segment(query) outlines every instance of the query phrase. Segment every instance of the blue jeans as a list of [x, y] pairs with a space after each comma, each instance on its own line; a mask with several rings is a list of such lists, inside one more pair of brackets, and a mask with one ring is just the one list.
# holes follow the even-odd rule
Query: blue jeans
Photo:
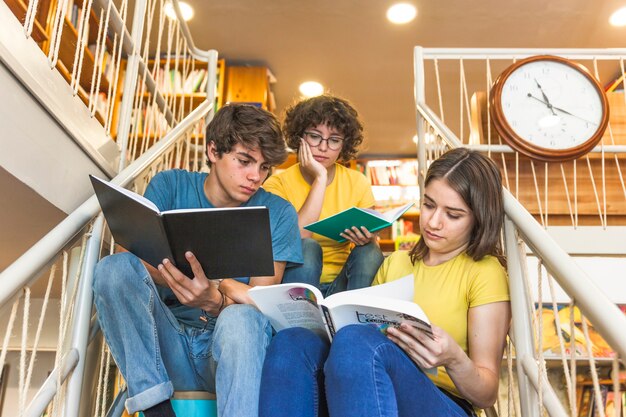
[[375, 416], [380, 417], [398, 416], [403, 417], [467, 417], [467, 413], [449, 397], [433, 384], [429, 379], [408, 357], [402, 350], [376, 329], [363, 325], [352, 325], [341, 329], [336, 335], [330, 348], [327, 342], [307, 329], [301, 328], [286, 329], [277, 334], [270, 345], [263, 368], [260, 398], [259, 417], [285, 417], [289, 416], [310, 417], [318, 416], [357, 417]]
[[283, 276], [282, 283], [306, 283], [321, 289], [324, 296], [347, 290], [369, 287], [384, 258], [380, 249], [374, 242], [361, 246], [355, 246], [350, 253], [341, 271], [332, 283], [320, 284], [320, 277], [322, 272], [323, 262], [322, 248], [317, 241], [311, 238], [302, 239], [303, 264], [287, 268]]
[[217, 319], [214, 328], [197, 328], [181, 324], [158, 296], [155, 284], [138, 258], [128, 252], [105, 257], [97, 264], [94, 281], [94, 297], [99, 321], [112, 354], [127, 384], [129, 396], [125, 404], [129, 413], [143, 410], [170, 398], [175, 390], [203, 390], [217, 393], [218, 412], [221, 417], [258, 416], [258, 395], [262, 365], [272, 333], [270, 324], [257, 309], [249, 305], [232, 305], [223, 310]]

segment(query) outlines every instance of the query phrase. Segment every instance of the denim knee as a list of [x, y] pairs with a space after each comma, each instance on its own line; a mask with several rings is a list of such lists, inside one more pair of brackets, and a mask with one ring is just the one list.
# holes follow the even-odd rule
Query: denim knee
[[[328, 349], [328, 343], [309, 329], [299, 327], [295, 327], [280, 331], [274, 337], [268, 350], [267, 359], [264, 366], [268, 368], [278, 366], [293, 370], [293, 366], [297, 367], [303, 364], [303, 361], [310, 365], [311, 359], [319, 357], [321, 351], [323, 357], [326, 356]], [[317, 363], [317, 359], [312, 360]]]
[[355, 262], [359, 262], [361, 264], [371, 265], [372, 268], [377, 270], [382, 263], [384, 259], [382, 252], [380, 248], [376, 243], [371, 242], [367, 244], [360, 246], [355, 246], [352, 250], [350, 254], [350, 258], [355, 258]]
[[320, 244], [315, 240], [311, 238], [305, 238], [301, 240], [303, 256], [303, 265], [291, 266], [286, 269], [282, 281], [284, 283], [306, 283], [315, 286], [319, 288], [319, 282], [323, 266], [323, 253]]
[[386, 343], [393, 344], [380, 331], [373, 327], [365, 325], [349, 325], [338, 331], [334, 337], [329, 356], [324, 368], [326, 376], [331, 375], [340, 378], [348, 378], [356, 372], [357, 374], [359, 368], [366, 368], [371, 367], [378, 348]]
[[110, 296], [119, 296], [120, 291], [128, 291], [135, 285], [137, 280], [143, 281], [148, 275], [147, 271], [139, 258], [128, 252], [124, 252], [107, 256], [100, 260], [95, 267], [94, 278], [92, 286], [95, 295]]
[[317, 260], [317, 258], [321, 259], [323, 254], [321, 246], [318, 241], [312, 238], [304, 238], [301, 240], [302, 244], [302, 248], [303, 256], [306, 260], [307, 256]]
[[246, 304], [236, 304], [227, 307], [222, 311], [218, 317], [213, 336], [213, 342], [214, 358], [218, 359], [225, 352], [238, 355], [246, 355], [261, 351], [264, 352], [271, 338], [271, 326], [267, 318], [254, 307]]

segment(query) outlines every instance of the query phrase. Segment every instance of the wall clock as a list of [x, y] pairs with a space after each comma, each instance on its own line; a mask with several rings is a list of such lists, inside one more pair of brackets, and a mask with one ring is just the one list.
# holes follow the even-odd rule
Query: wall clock
[[565, 161], [577, 158], [589, 152], [601, 139], [608, 123], [609, 111], [607, 99], [603, 89], [594, 77], [583, 66], [564, 58], [554, 56], [542, 55], [521, 60], [508, 67], [497, 79], [491, 90], [491, 116], [498, 134], [514, 149], [531, 158], [542, 161]]

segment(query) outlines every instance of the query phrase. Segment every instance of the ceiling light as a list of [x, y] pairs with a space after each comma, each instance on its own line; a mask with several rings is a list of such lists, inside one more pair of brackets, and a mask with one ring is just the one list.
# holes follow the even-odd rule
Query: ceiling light
[[308, 97], [313, 97], [321, 95], [324, 93], [324, 87], [320, 83], [313, 81], [308, 81], [303, 83], [299, 86], [299, 90], [303, 96]]
[[[184, 21], [188, 21], [194, 16], [194, 12], [191, 6], [185, 2], [179, 1], [178, 4]], [[163, 11], [170, 19], [175, 20], [177, 19], [172, 2], [170, 1], [166, 1], [163, 7]]]
[[405, 24], [411, 21], [416, 17], [417, 13], [417, 9], [412, 4], [406, 3], [397, 3], [389, 8], [387, 11], [387, 17], [392, 23], [399, 24]]
[[[434, 141], [435, 138], [433, 134], [431, 133], [425, 133], [424, 139], [424, 143], [429, 144]], [[414, 135], [412, 139], [412, 140], [416, 145], [418, 142], [418, 135]]]
[[612, 14], [609, 20], [610, 24], [614, 26], [626, 26], [626, 7], [622, 7], [616, 11]]

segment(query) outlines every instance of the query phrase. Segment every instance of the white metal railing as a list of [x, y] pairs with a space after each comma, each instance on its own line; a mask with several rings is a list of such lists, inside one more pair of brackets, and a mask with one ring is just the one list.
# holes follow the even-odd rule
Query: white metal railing
[[[514, 344], [519, 392], [519, 406], [524, 417], [543, 415], [543, 408], [551, 416], [577, 415], [575, 398], [576, 372], [584, 363], [589, 368], [594, 380], [595, 391], [599, 394], [596, 362], [591, 351], [586, 317], [615, 352], [618, 359], [626, 356], [626, 317], [596, 284], [597, 277], [590, 277], [576, 263], [552, 238], [548, 232], [511, 193], [505, 190], [505, 246], [508, 259], [509, 279], [512, 300], [513, 324], [511, 335]], [[626, 50], [557, 50], [535, 49], [515, 50], [493, 49], [435, 49], [415, 47], [415, 89], [418, 136], [418, 158], [421, 190], [428, 163], [450, 147], [469, 146], [490, 154], [496, 161], [500, 152], [513, 152], [508, 146], [494, 142], [481, 145], [471, 145], [468, 130], [460, 139], [443, 120], [445, 104], [439, 99], [440, 112], [436, 114], [427, 103], [426, 86], [432, 87], [435, 82], [426, 82], [428, 76], [424, 62], [445, 59], [460, 61], [473, 60], [517, 59], [533, 55], [550, 54], [597, 61], [624, 61]], [[577, 307], [583, 313], [582, 328], [586, 336], [586, 352], [577, 352], [572, 324], [570, 328], [570, 343], [560, 339], [561, 351], [560, 360], [563, 364], [567, 398], [564, 405], [548, 379], [542, 345], [542, 314], [535, 312], [535, 304], [553, 303], [556, 327], [560, 330], [552, 278], [569, 297], [570, 308]], [[551, 299], [542, 300], [542, 283], [538, 283], [538, 297], [530, 288], [529, 258], [538, 260], [538, 280], [546, 276], [550, 285]], [[608, 146], [601, 144], [600, 150], [619, 164], [618, 154], [624, 151], [624, 146]], [[598, 415], [604, 415], [604, 410], [596, 404]], [[564, 347], [569, 347], [572, 353], [566, 356]], [[588, 251], [600, 255], [593, 246]], [[619, 369], [619, 364], [615, 358], [613, 367]], [[467, 96], [468, 92], [461, 88], [461, 94]], [[508, 415], [517, 407], [509, 407]], [[482, 88], [489, 90], [490, 83]], [[603, 227], [609, 228], [605, 221]], [[434, 71], [435, 79], [439, 74]], [[515, 397], [507, 400], [515, 401]]]
[[[117, 174], [111, 181], [122, 186], [144, 187], [149, 178], [160, 170], [176, 167], [197, 170], [202, 168], [204, 144], [204, 127], [215, 111], [217, 70], [217, 51], [201, 51], [195, 46], [181, 15], [177, 0], [172, 1], [179, 20], [167, 20], [163, 12], [163, 0], [136, 0], [131, 32], [127, 31], [127, 1], [123, 0], [118, 9], [113, 1], [95, 0], [82, 3], [83, 20], [79, 24], [71, 74], [65, 74], [69, 86], [60, 92], [82, 98], [88, 110], [87, 117], [99, 117], [102, 133], [115, 141], [121, 152]], [[104, 224], [96, 198], [92, 196], [18, 259], [1, 273], [0, 308], [9, 312], [0, 357], [0, 370], [5, 362], [9, 350], [17, 349], [20, 358], [18, 394], [8, 401], [17, 400], [15, 410], [19, 415], [39, 417], [48, 409], [53, 416], [104, 415], [111, 403], [107, 390], [110, 356], [105, 348], [90, 358], [89, 343], [94, 339], [91, 281], [94, 267], [103, 252], [112, 246], [104, 232]], [[56, 351], [55, 367], [29, 403], [28, 398], [33, 367], [45, 327], [44, 322], [52, 304], [60, 306], [58, 338], [55, 346], [45, 348]], [[50, 10], [52, 37], [46, 54], [29, 58], [29, 65], [47, 59], [49, 67], [64, 70], [57, 65], [65, 47], [63, 33], [68, 30], [67, 2], [52, 2], [54, 8]], [[170, 70], [177, 71], [184, 77], [206, 70], [206, 98], [194, 108], [183, 95], [164, 86], [158, 74]], [[32, 286], [43, 280], [42, 274], [52, 266], [39, 322], [30, 327]], [[88, 30], [83, 24], [86, 15], [94, 17], [98, 23], [96, 43], [91, 63], [86, 65]], [[40, 1], [30, 0], [22, 30], [30, 37]], [[104, 73], [114, 74], [109, 81], [106, 100], [102, 108], [94, 104], [102, 92], [99, 86]], [[26, 85], [42, 103], [51, 98], [44, 85]], [[20, 58], [0, 47], [3, 61], [20, 65]], [[45, 105], [63, 125], [62, 106]], [[80, 71], [93, 65], [91, 82], [86, 85]], [[22, 315], [21, 337], [14, 333], [18, 309]], [[79, 128], [72, 132], [79, 144], [88, 152], [94, 150], [84, 145]], [[0, 19], [16, 19], [5, 14], [5, 5], [0, 3]], [[60, 292], [60, 299], [49, 298], [51, 287], [60, 287], [51, 292]], [[91, 398], [89, 387], [97, 387], [97, 398]], [[77, 243], [82, 250], [68, 255]], [[121, 72], [125, 72], [123, 87], [115, 91], [121, 83]], [[90, 368], [105, 370], [97, 376]], [[60, 284], [55, 277], [62, 268]], [[23, 78], [25, 85], [31, 80]], [[37, 328], [33, 336], [31, 327]], [[105, 68], [108, 61], [112, 68]]]

